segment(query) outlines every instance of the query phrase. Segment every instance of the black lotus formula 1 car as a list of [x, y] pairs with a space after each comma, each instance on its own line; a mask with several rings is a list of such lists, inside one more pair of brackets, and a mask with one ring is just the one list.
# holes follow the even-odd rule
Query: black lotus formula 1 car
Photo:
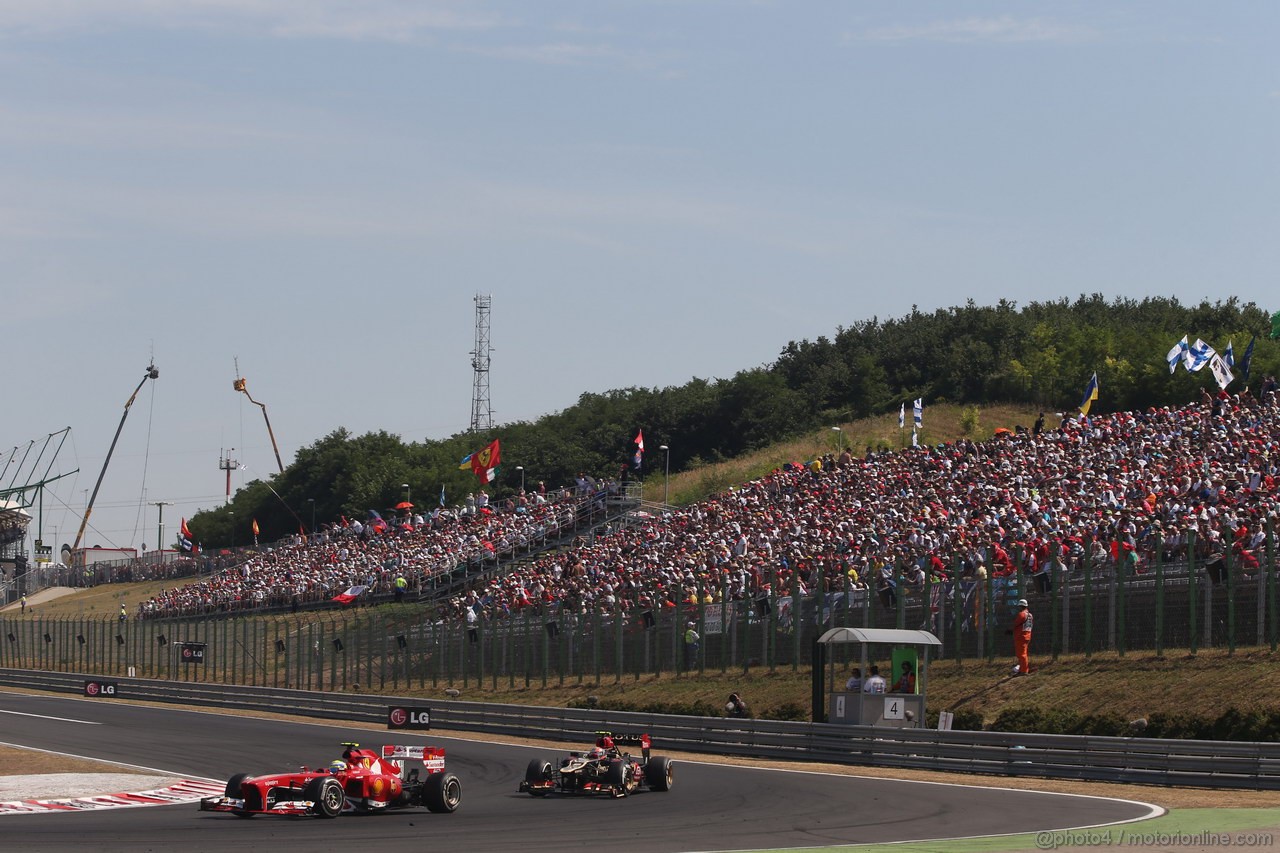
[[[529, 763], [520, 791], [539, 797], [552, 793], [575, 794], [604, 794], [618, 799], [645, 788], [662, 792], [670, 790], [673, 780], [673, 762], [669, 758], [650, 755], [651, 740], [648, 734], [629, 735], [598, 732], [595, 746], [587, 752], [574, 751], [560, 761], [558, 770], [546, 759], [535, 759]], [[640, 746], [642, 758], [638, 759], [620, 748], [624, 746]]]

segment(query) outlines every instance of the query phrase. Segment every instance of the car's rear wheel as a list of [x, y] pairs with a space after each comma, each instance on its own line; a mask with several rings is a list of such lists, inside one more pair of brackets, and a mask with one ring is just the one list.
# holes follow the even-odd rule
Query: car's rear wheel
[[526, 772], [526, 780], [530, 794], [534, 796], [544, 796], [548, 791], [544, 788], [534, 788], [535, 785], [544, 785], [553, 778], [553, 770], [550, 762], [542, 759], [533, 759], [528, 765]]
[[424, 805], [433, 813], [451, 813], [457, 809], [461, 801], [461, 787], [459, 779], [451, 773], [436, 773], [428, 776], [424, 783], [423, 794]]
[[645, 778], [649, 787], [656, 791], [668, 791], [673, 783], [673, 763], [668, 757], [656, 756], [649, 759], [645, 766]]
[[313, 813], [322, 818], [335, 818], [340, 814], [345, 803], [345, 796], [341, 783], [335, 778], [329, 777], [311, 779], [303, 789], [303, 798], [314, 802]]

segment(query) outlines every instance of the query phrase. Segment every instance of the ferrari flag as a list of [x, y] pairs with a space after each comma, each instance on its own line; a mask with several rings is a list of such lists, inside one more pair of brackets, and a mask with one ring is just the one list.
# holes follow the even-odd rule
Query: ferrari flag
[[496, 478], [496, 469], [500, 462], [500, 449], [499, 440], [495, 439], [492, 443], [482, 450], [464, 457], [459, 467], [463, 470], [471, 470], [483, 484], [491, 482]]
[[642, 430], [639, 430], [634, 440], [637, 447], [633, 457], [633, 464], [636, 469], [641, 469], [644, 450], [644, 443]]

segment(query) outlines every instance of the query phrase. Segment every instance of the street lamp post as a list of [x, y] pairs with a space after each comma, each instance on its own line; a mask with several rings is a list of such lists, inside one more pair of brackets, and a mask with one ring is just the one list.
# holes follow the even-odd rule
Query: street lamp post
[[229, 509], [228, 513], [230, 517], [231, 543], [231, 550], [234, 551], [235, 547], [235, 512]]
[[839, 444], [839, 449], [842, 453], [844, 449], [844, 440], [843, 431], [840, 426], [832, 426], [831, 430], [837, 434], [836, 438]]
[[669, 503], [669, 471], [670, 467], [669, 462], [669, 446], [664, 444], [658, 448], [664, 452], [664, 509]]
[[516, 470], [520, 472], [520, 493], [523, 494], [525, 490], [525, 470], [523, 466], [516, 466]]
[[401, 488], [405, 490], [405, 502], [411, 502], [411, 488], [409, 483], [403, 483]]
[[315, 518], [315, 498], [309, 498], [308, 501], [311, 511], [311, 534], [314, 535], [316, 531]]

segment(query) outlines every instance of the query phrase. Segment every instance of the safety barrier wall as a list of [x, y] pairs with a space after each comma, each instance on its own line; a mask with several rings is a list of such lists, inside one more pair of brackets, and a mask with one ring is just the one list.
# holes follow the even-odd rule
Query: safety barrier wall
[[[557, 708], [233, 686], [128, 678], [116, 680], [119, 700], [145, 700], [241, 710], [283, 712], [329, 720], [384, 723], [390, 706], [430, 707], [433, 728], [582, 743], [593, 740], [598, 730], [649, 732], [658, 753], [666, 750], [787, 760], [1049, 778], [1238, 789], [1280, 789], [1280, 744], [1100, 737], [862, 727]], [[0, 685], [81, 694], [91, 675], [0, 669]]]

